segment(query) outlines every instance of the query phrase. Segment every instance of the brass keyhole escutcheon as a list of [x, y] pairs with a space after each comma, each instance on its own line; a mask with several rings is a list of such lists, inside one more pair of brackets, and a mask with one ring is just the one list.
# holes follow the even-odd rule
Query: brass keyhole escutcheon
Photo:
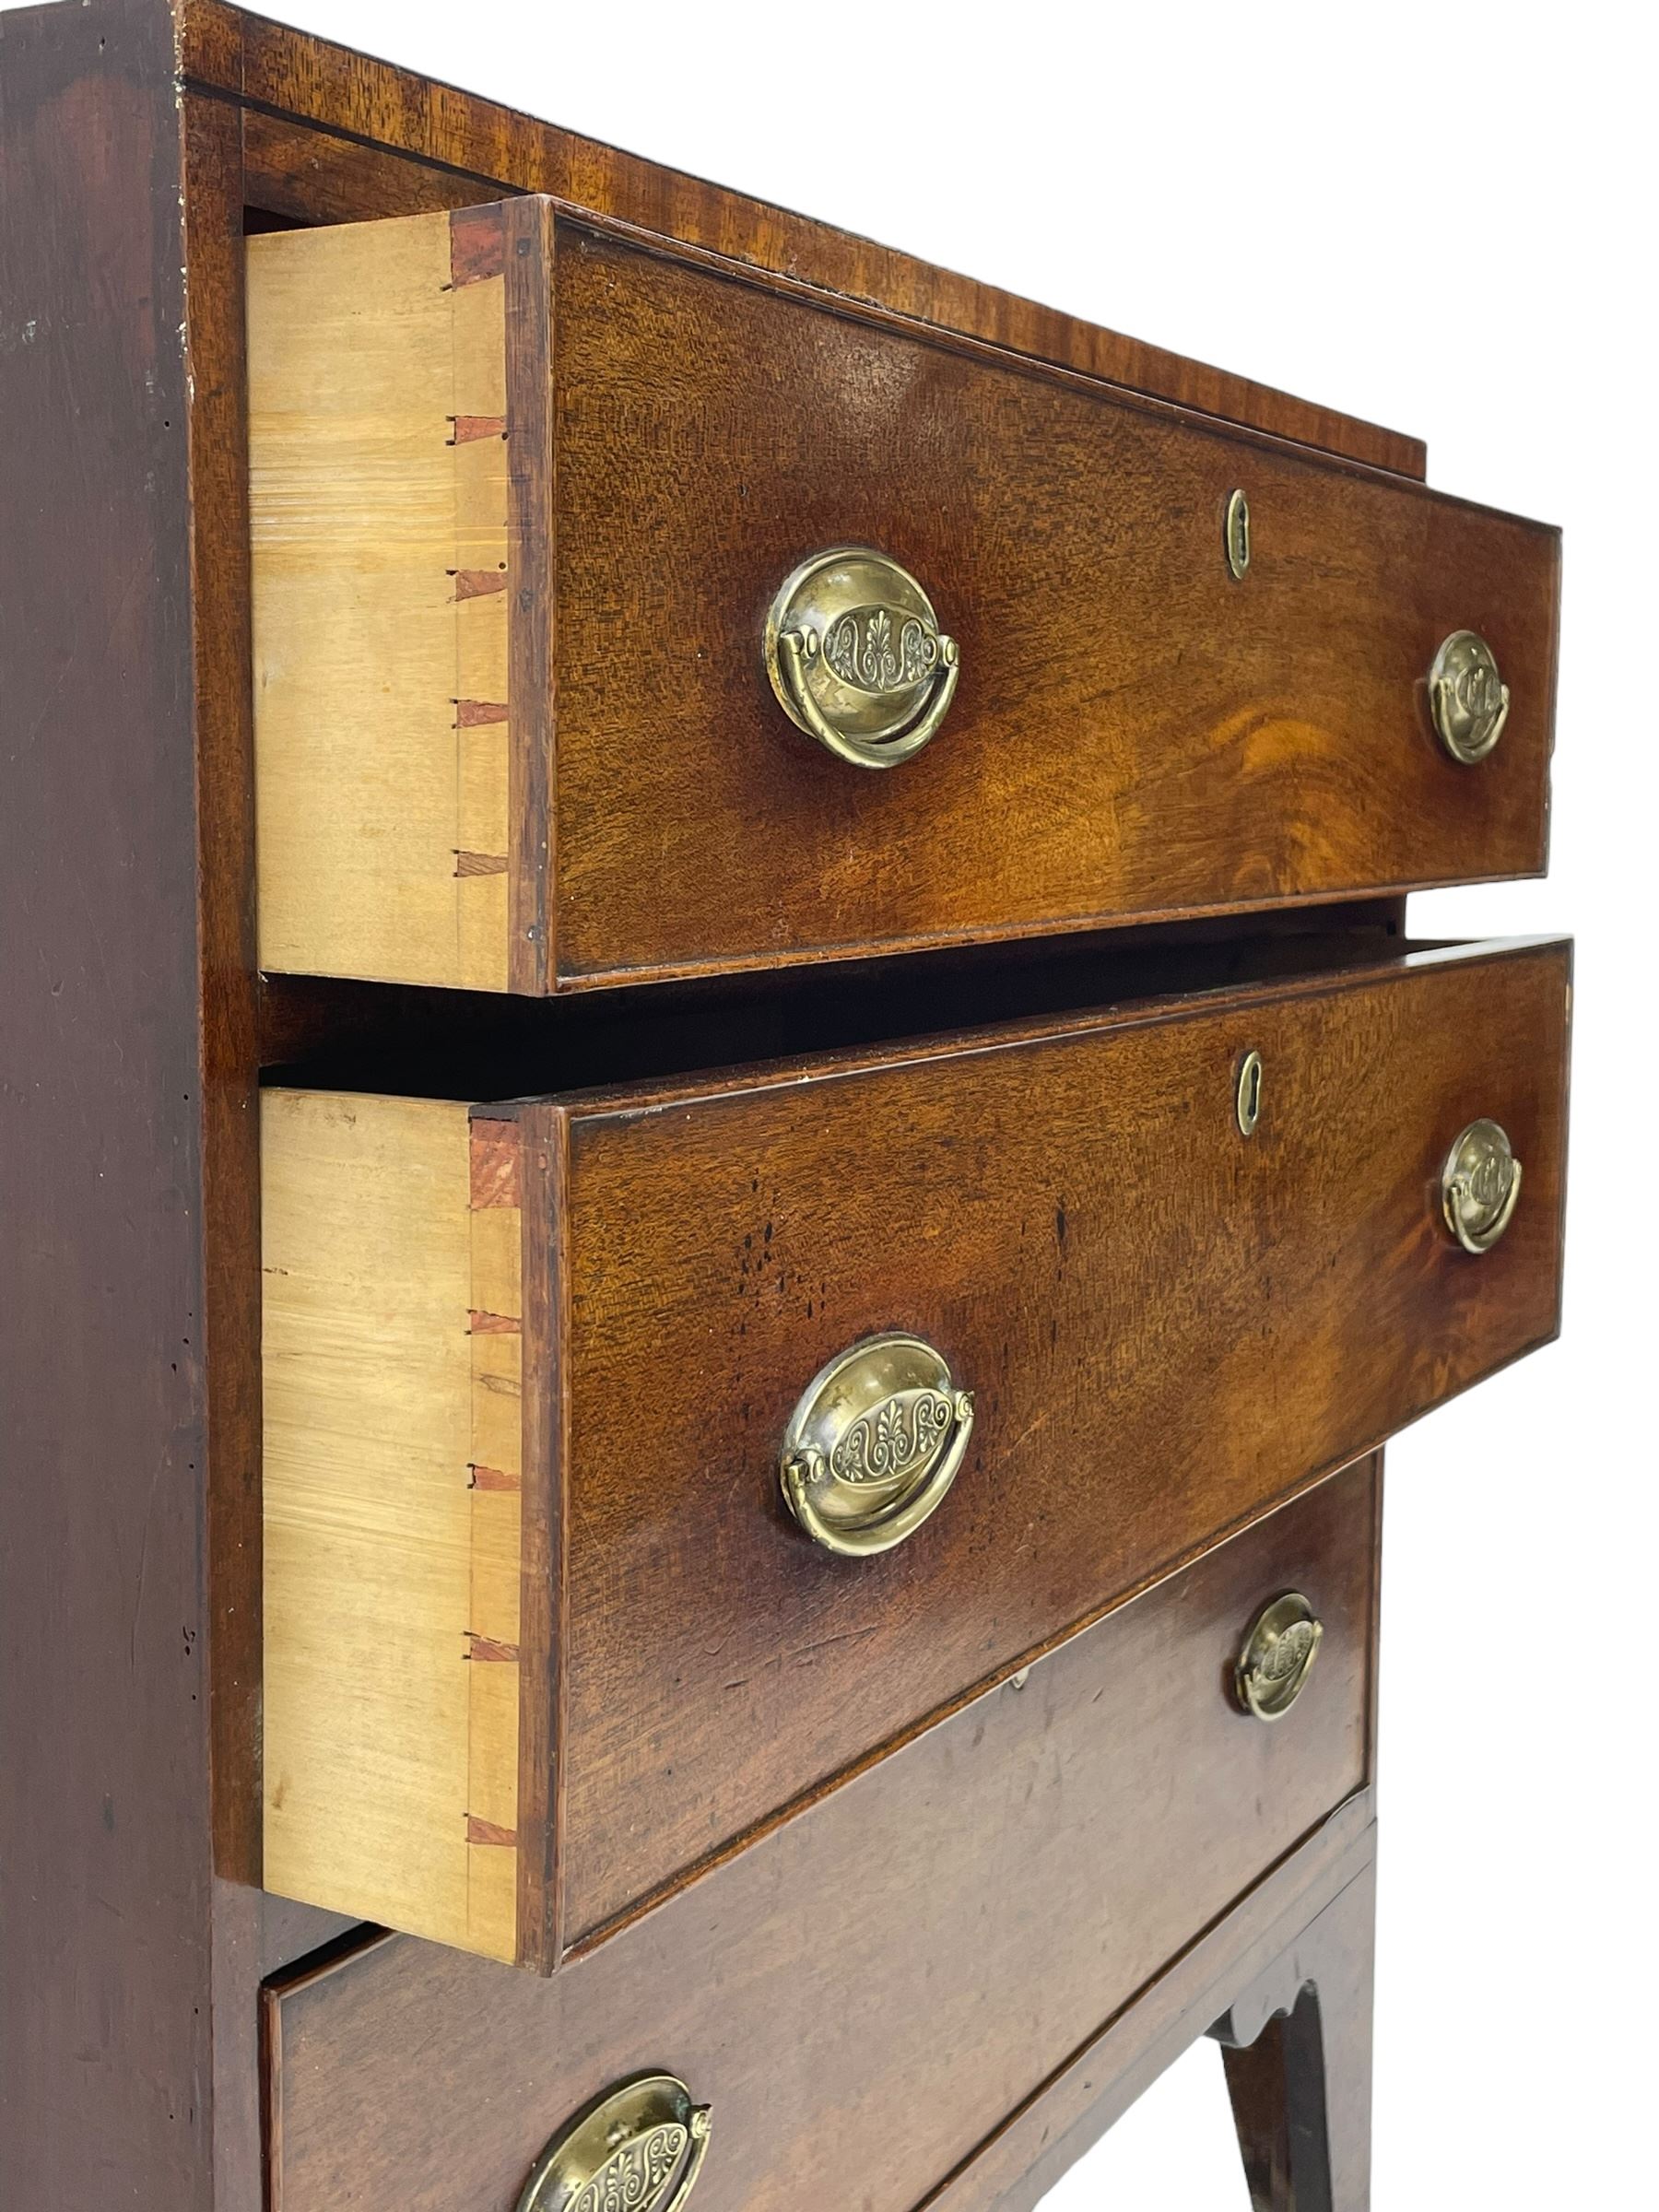
[[671, 2076], [645, 2074], [622, 2081], [572, 2118], [545, 2148], [520, 2196], [516, 2212], [614, 2212], [624, 2206], [631, 2212], [680, 2212], [698, 2178], [711, 2135], [711, 2108], [694, 2104], [685, 2084]]
[[780, 1457], [780, 1481], [792, 1515], [818, 1544], [842, 1556], [865, 1557], [890, 1549], [913, 1533], [940, 1505], [961, 1467], [973, 1424], [973, 1396], [956, 1387], [944, 1357], [924, 1339], [892, 1332], [863, 1340], [831, 1360], [806, 1386], [790, 1418]]
[[1300, 1697], [1313, 1665], [1324, 1631], [1306, 1596], [1293, 1591], [1279, 1595], [1262, 1609], [1249, 1629], [1235, 1666], [1235, 1688], [1241, 1708], [1254, 1718], [1270, 1723], [1282, 1719]]
[[890, 767], [914, 757], [935, 735], [954, 697], [959, 672], [959, 647], [940, 629], [931, 602], [919, 582], [898, 562], [867, 547], [838, 547], [815, 556], [797, 568], [780, 587], [767, 618], [762, 646], [769, 681], [791, 721], [847, 763], [876, 769]]
[[1476, 765], [1490, 755], [1501, 736], [1511, 702], [1510, 689], [1500, 679], [1496, 657], [1485, 640], [1473, 630], [1462, 629], [1448, 635], [1438, 650], [1429, 674], [1428, 689], [1434, 728], [1449, 756], [1462, 765]]
[[1264, 1073], [1260, 1052], [1253, 1049], [1247, 1053], [1240, 1065], [1236, 1090], [1236, 1119], [1241, 1133], [1246, 1139], [1253, 1135], [1261, 1115]]
[[1228, 567], [1234, 580], [1242, 581], [1249, 568], [1251, 558], [1251, 521], [1248, 499], [1242, 488], [1235, 488], [1230, 493], [1226, 505], [1224, 524], [1224, 544]]
[[1469, 1124], [1456, 1137], [1441, 1171], [1441, 1203], [1446, 1226], [1464, 1250], [1477, 1256], [1490, 1251], [1510, 1227], [1521, 1192], [1523, 1172], [1505, 1129], [1496, 1121], [1483, 1117]]

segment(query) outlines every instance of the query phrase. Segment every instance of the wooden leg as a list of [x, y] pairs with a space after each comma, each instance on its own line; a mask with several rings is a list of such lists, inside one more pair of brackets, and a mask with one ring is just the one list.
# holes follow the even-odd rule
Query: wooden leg
[[1239, 1997], [1209, 2031], [1220, 2045], [1253, 2212], [1369, 2212], [1373, 1936], [1375, 1865], [1367, 1867]]

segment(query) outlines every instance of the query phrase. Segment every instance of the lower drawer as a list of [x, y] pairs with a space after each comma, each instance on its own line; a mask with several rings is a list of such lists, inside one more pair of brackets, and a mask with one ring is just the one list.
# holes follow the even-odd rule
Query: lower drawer
[[[389, 1937], [269, 1992], [266, 2039], [273, 2212], [395, 2203], [401, 2212], [510, 2212], [542, 2147], [593, 2099], [641, 2072], [674, 2075], [712, 2115], [696, 2212], [801, 2212], [810, 2206], [909, 2212], [1187, 1944], [1368, 1779], [1380, 1460], [1365, 1459], [1316, 1487], [987, 1693], [547, 1981], [405, 1937]], [[1244, 1712], [1234, 1680], [1240, 1649], [1263, 1606], [1292, 1590], [1305, 1596], [1324, 1632], [1299, 1696], [1272, 1725]], [[672, 2191], [673, 2172], [621, 2201], [655, 2212]], [[1257, 1694], [1282, 1698], [1295, 1677], [1269, 1665]]]

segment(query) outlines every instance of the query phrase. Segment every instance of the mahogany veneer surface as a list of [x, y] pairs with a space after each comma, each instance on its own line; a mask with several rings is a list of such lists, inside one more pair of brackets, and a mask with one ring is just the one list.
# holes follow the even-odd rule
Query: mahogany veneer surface
[[[1558, 534], [941, 335], [912, 335], [567, 220], [535, 200], [249, 241], [253, 591], [262, 960], [270, 968], [536, 992], [1320, 900], [1542, 870], [1554, 702]], [[961, 651], [961, 682], [939, 735], [903, 767], [873, 773], [835, 758], [791, 725], [769, 688], [759, 641], [771, 594], [804, 558], [848, 543], [879, 547], [922, 580]], [[1488, 638], [1512, 695], [1502, 743], [1475, 767], [1451, 760], [1431, 730], [1425, 679], [1441, 641], [1465, 627]], [[1223, 559], [1223, 513], [1235, 486], [1251, 498], [1253, 557], [1241, 582]]]
[[[274, 2212], [329, 2212], [391, 2193], [412, 2212], [510, 2212], [535, 2154], [568, 2116], [614, 2080], [650, 2067], [677, 2071], [713, 2110], [713, 2136], [697, 2193], [716, 2212], [857, 2203], [868, 2212], [910, 2212], [1182, 1947], [1366, 1779], [1378, 1466], [1369, 1460], [1335, 1477], [1035, 1664], [1024, 1683], [992, 1691], [549, 1983], [398, 1939], [276, 1988], [268, 2000]], [[1230, 1667], [1254, 1611], [1285, 1586], [1302, 1588], [1326, 1626], [1318, 1663], [1292, 1712], [1270, 1727], [1242, 1717], [1230, 1697]]]
[[[28, 1284], [23, 1324], [0, 1347], [29, 1479], [0, 1557], [10, 1650], [5, 1708], [23, 1757], [0, 1810], [6, 2015], [0, 2041], [0, 2162], [19, 2202], [79, 2206], [116, 2193], [137, 2212], [249, 2212], [265, 2157], [276, 2206], [334, 2207], [359, 2193], [444, 2211], [512, 2200], [529, 2160], [569, 2104], [641, 2057], [639, 2022], [663, 2023], [647, 2065], [707, 2050], [735, 2162], [705, 2188], [845, 2201], [845, 2119], [862, 2114], [900, 2148], [903, 2187], [949, 2204], [1020, 2203], [1078, 2147], [1109, 2045], [1120, 2100], [1238, 1994], [1247, 1954], [1280, 1953], [1370, 1845], [1363, 1788], [1194, 1942], [1190, 1912], [1232, 1888], [1353, 1766], [1313, 1704], [1310, 1759], [1229, 1735], [1224, 1774], [1284, 1777], [1220, 1848], [1200, 1804], [1177, 1802], [1161, 1725], [1221, 1725], [1183, 1669], [1200, 1654], [1218, 1695], [1226, 1659], [1214, 1559], [1184, 1581], [1185, 1627], [1117, 1632], [1139, 1603], [1068, 1646], [912, 1741], [547, 1982], [403, 1937], [292, 1982], [285, 1965], [342, 1933], [336, 1918], [261, 1895], [259, 1063], [277, 1037], [332, 1018], [312, 979], [292, 978], [279, 1031], [266, 1027], [255, 964], [243, 226], [349, 221], [547, 192], [599, 266], [653, 263], [845, 329], [850, 355], [883, 335], [975, 378], [995, 361], [1054, 408], [1115, 385], [1315, 454], [1420, 478], [1421, 444], [1180, 359], [208, 0], [100, 0], [0, 15], [6, 342], [0, 349], [11, 533], [0, 609], [16, 727], [7, 803], [6, 1016], [21, 1066], [0, 1156]], [[912, 2110], [888, 2020], [902, 2018], [929, 2065], [941, 2052], [921, 1989], [991, 2061], [971, 2099]], [[914, 1930], [912, 1841], [964, 1908], [947, 1948], [867, 1943], [859, 1908]], [[1120, 1738], [1092, 1737], [1096, 1658], [1116, 1654], [1147, 1701], [1124, 1698]], [[817, 1998], [812, 1938], [844, 1932], [863, 1978], [839, 2007]], [[1334, 1618], [1329, 1550], [1313, 1542], [1260, 1557], [1263, 1570], [1313, 1578]], [[827, 2061], [792, 2133], [775, 2134], [776, 2081], [799, 2088], [817, 2035]], [[1455, 1298], [1442, 1382], [1465, 1378], [1481, 1291]], [[965, 1771], [986, 1782], [1000, 1821], [971, 1834], [955, 1784]], [[1551, 1171], [1535, 1125], [1517, 1122], [1532, 1200]], [[265, 2114], [254, 2047], [262, 1977], [283, 1970], [268, 2002]], [[1081, 1868], [1080, 1936], [1048, 1951]], [[1128, 1794], [1144, 1818], [1130, 1852], [1107, 1824]], [[1133, 1983], [1165, 1939], [1187, 1947], [1158, 1983]], [[995, 2163], [939, 2167], [994, 2128]], [[806, 1921], [794, 1877], [818, 1881], [830, 1920]], [[1042, 1763], [1062, 1737], [1077, 1751], [1061, 1789]], [[1190, 1890], [1158, 1893], [1161, 1840]], [[531, 1841], [545, 1849], [558, 1814], [532, 1801]], [[1308, 1695], [1343, 1691], [1346, 1644]], [[1021, 1959], [1053, 1959], [1042, 1987], [1018, 1981]], [[548, 1252], [527, 1249], [528, 1281], [550, 1281]], [[1124, 1877], [1103, 1906], [1097, 1864]], [[546, 1556], [525, 1584], [552, 1596]]]
[[[268, 1094], [267, 1185], [285, 1194], [267, 1277], [267, 1801], [320, 1902], [395, 1921], [410, 1905], [374, 1887], [389, 1798], [368, 1753], [407, 1743], [399, 1771], [424, 1791], [429, 1735], [411, 1723], [414, 1677], [439, 1668], [438, 1698], [478, 1677], [463, 1628], [518, 1658], [518, 1812], [452, 1797], [445, 1835], [488, 1816], [473, 1855], [518, 1852], [517, 1954], [547, 1966], [982, 1683], [1268, 1504], [1555, 1332], [1559, 1309], [1568, 955], [1559, 944], [1410, 954], [1379, 969], [784, 1068], [474, 1112], [469, 1217], [464, 1114], [453, 1104]], [[796, 1395], [835, 1353], [891, 1327], [927, 1336], [977, 1401], [968, 1460], [943, 1508], [894, 1553], [853, 1562], [818, 1550], [790, 1521], [778, 1492], [777, 1450]], [[1480, 1113], [1501, 1119], [1525, 1165], [1524, 1201], [1503, 1242], [1479, 1260], [1460, 1250], [1440, 1217], [1440, 1168], [1457, 1132]], [[478, 1613], [433, 1642], [420, 1608], [393, 1603], [363, 1661], [387, 1687], [371, 1718], [340, 1631], [379, 1574], [379, 1537], [358, 1558], [340, 1544], [359, 1518], [389, 1529], [410, 1574], [441, 1553]], [[450, 1166], [404, 1183], [383, 1219], [409, 1223], [407, 1256], [389, 1259], [377, 1212], [324, 1243], [317, 1229], [435, 1129]], [[447, 1359], [456, 1381], [440, 1413], [376, 1363], [384, 1312], [432, 1310], [421, 1377]], [[464, 1270], [469, 1230], [509, 1208], [521, 1240], [505, 1338]], [[481, 1453], [469, 1380], [505, 1346], [523, 1400], [485, 1402], [523, 1423]], [[1234, 1122], [1237, 1067], [1251, 1048], [1265, 1064], [1263, 1118], [1249, 1140]], [[453, 1440], [432, 1462], [433, 1517], [416, 1516], [415, 1460], [441, 1418]], [[365, 1869], [347, 1897], [326, 1886], [347, 1838]], [[429, 1915], [402, 1924], [478, 1946], [477, 1930]], [[447, 1302], [430, 1298], [436, 1253], [458, 1255]], [[331, 1714], [352, 1702], [357, 1739], [334, 1750]], [[521, 1568], [506, 1615], [492, 1609], [508, 1556]], [[481, 1456], [511, 1494], [472, 1499]]]

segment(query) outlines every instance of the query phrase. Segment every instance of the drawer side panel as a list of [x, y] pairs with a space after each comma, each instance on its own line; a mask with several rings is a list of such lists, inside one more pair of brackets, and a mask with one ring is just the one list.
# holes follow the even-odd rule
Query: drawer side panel
[[505, 290], [500, 208], [259, 235], [247, 243], [249, 428], [260, 965], [270, 969], [492, 990], [508, 987], [512, 774], [509, 688], [510, 557]]
[[265, 1883], [278, 1893], [506, 1959], [515, 1951], [518, 1806], [521, 1295], [516, 1187], [477, 1173], [466, 1108], [442, 1103], [269, 1090], [263, 1095], [265, 1496]]

